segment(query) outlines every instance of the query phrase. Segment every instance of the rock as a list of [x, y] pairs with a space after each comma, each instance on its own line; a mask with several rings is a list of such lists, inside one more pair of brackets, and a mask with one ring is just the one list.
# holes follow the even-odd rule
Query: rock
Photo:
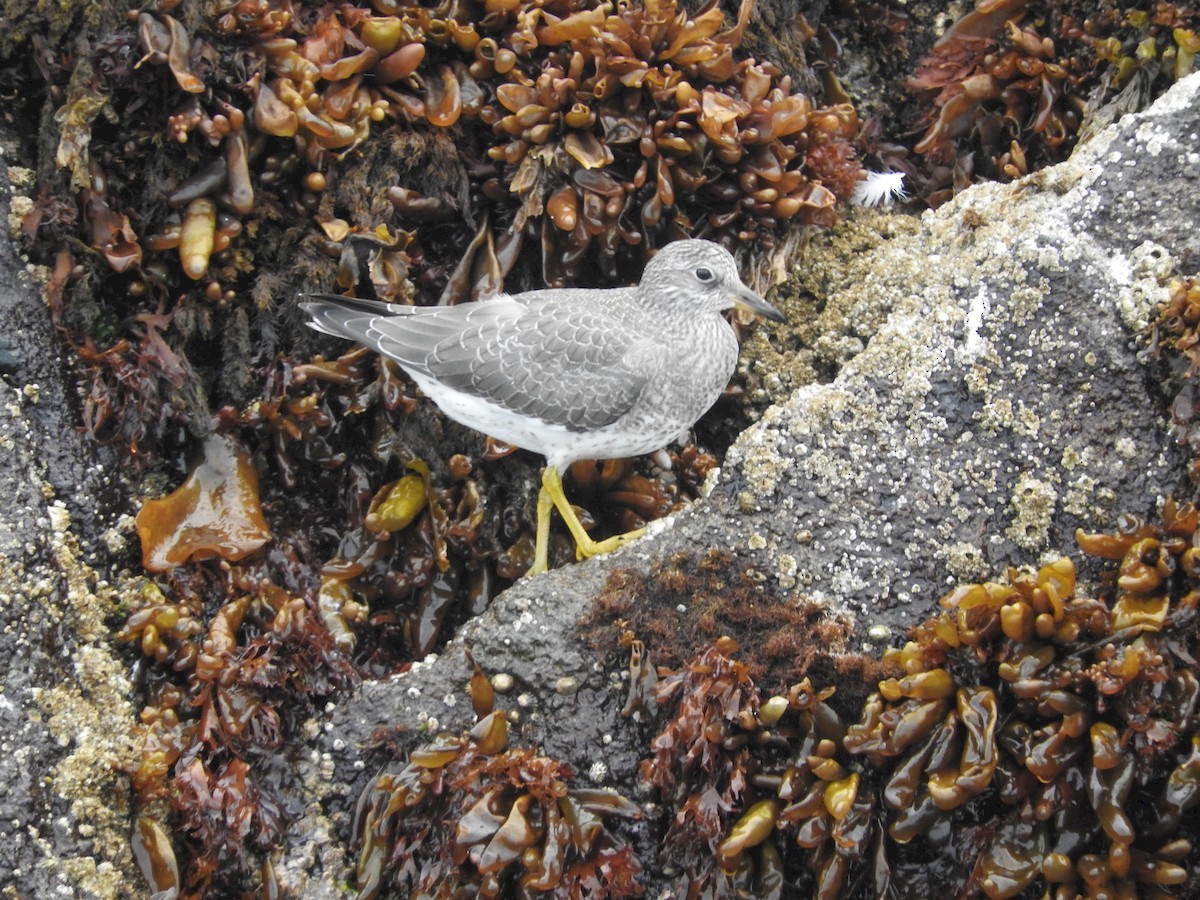
[[[760, 574], [766, 594], [782, 605], [808, 596], [856, 619], [859, 647], [876, 651], [927, 615], [950, 585], [1074, 550], [1074, 530], [1109, 528], [1120, 512], [1148, 513], [1184, 484], [1184, 467], [1136, 354], [1136, 335], [1164, 295], [1163, 281], [1195, 252], [1200, 236], [1194, 135], [1200, 130], [1200, 75], [1191, 75], [1144, 113], [1128, 117], [1079, 148], [1070, 161], [1011, 184], [979, 185], [921, 219], [919, 228], [873, 247], [856, 267], [865, 277], [834, 288], [828, 300], [871, 321], [882, 306], [887, 320], [831, 384], [805, 386], [777, 405], [735, 443], [712, 495], [619, 553], [518, 583], [463, 629], [443, 653], [388, 681], [365, 684], [327, 716], [321, 742], [335, 773], [323, 788], [344, 810], [378, 766], [366, 749], [378, 728], [458, 729], [471, 720], [463, 647], [470, 647], [485, 671], [511, 677], [515, 688], [500, 704], [520, 709], [524, 739], [627, 792], [636, 789], [636, 761], [647, 753], [646, 732], [618, 715], [626, 695], [620, 672], [609, 672], [577, 635], [578, 623], [613, 576], [631, 570], [644, 576], [682, 554], [689, 561], [713, 547], [733, 553], [737, 565]], [[554, 691], [562, 678], [575, 679], [573, 694]]]
[[[129, 814], [126, 780], [119, 770], [134, 764], [130, 727], [136, 718], [126, 666], [112, 651], [107, 620], [115, 611], [115, 596], [86, 562], [77, 537], [92, 541], [98, 533], [101, 476], [78, 422], [62, 346], [40, 294], [4, 232], [0, 246], [0, 352], [0, 546], [0, 785], [0, 885], [29, 897], [130, 897], [130, 885], [141, 885], [128, 848]], [[10, 184], [23, 173], [8, 168], [10, 141], [0, 134], [0, 220], [10, 223]]]
[[921, 233], [884, 244], [872, 253], [870, 281], [843, 287], [830, 304], [890, 302], [890, 318], [833, 384], [804, 387], [767, 413], [730, 451], [724, 482], [711, 505], [749, 511], [733, 540], [761, 544], [783, 588], [798, 590], [854, 612], [863, 625], [882, 623], [899, 630], [923, 618], [948, 585], [1072, 550], [1075, 528], [1106, 529], [1121, 512], [1146, 513], [1180, 485], [1181, 465], [1135, 352], [1134, 338], [1165, 293], [1164, 280], [1195, 248], [1198, 199], [1186, 171], [1197, 110], [1182, 100], [1197, 89], [1195, 79], [1181, 84], [1150, 111], [1100, 135], [1067, 162], [1014, 184], [979, 185], [923, 219]]

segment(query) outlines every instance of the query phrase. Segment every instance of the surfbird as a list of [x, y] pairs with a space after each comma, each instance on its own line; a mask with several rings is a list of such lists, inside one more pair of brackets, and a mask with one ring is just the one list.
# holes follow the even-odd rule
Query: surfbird
[[451, 306], [412, 307], [326, 294], [308, 294], [301, 304], [315, 330], [360, 342], [398, 362], [423, 392], [453, 420], [505, 442], [542, 454], [547, 461], [538, 500], [535, 560], [528, 574], [546, 571], [551, 510], [556, 507], [576, 541], [578, 559], [607, 552], [640, 535], [641, 530], [595, 542], [587, 534], [565, 496], [560, 472], [577, 460], [622, 458], [653, 452], [682, 436], [722, 393], [734, 371], [739, 350], [736, 336], [721, 312], [736, 306], [780, 322], [784, 315], [743, 284], [732, 255], [720, 245], [706, 240], [682, 240], [665, 246], [647, 263], [639, 285], [610, 289], [542, 289]]

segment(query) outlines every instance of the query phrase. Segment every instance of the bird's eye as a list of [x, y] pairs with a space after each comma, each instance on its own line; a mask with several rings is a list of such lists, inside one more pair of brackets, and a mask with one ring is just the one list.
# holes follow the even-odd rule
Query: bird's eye
[[715, 277], [713, 272], [709, 269], [705, 267], [701, 267], [696, 270], [694, 274], [698, 281], [702, 283], [709, 283], [713, 281]]

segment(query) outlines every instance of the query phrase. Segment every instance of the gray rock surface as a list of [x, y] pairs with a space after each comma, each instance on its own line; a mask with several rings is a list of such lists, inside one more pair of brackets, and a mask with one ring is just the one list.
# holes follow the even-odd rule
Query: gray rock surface
[[[345, 810], [382, 759], [364, 750], [381, 726], [455, 730], [471, 719], [463, 646], [470, 647], [485, 671], [512, 676], [515, 687], [500, 703], [520, 710], [524, 736], [602, 783], [632, 791], [647, 732], [619, 715], [625, 692], [621, 672], [607, 671], [576, 635], [577, 624], [615, 571], [647, 571], [675, 555], [724, 548], [760, 573], [767, 592], [781, 605], [806, 595], [856, 617], [861, 635], [901, 637], [905, 628], [929, 615], [948, 586], [1074, 550], [1074, 530], [1107, 528], [1122, 511], [1146, 513], [1185, 485], [1181, 458], [1151, 397], [1148, 374], [1136, 358], [1135, 334], [1145, 325], [1168, 275], [1186, 265], [1200, 238], [1197, 137], [1200, 127], [1200, 75], [1192, 75], [1143, 114], [1127, 118], [1081, 147], [1069, 162], [1012, 184], [977, 186], [921, 220], [917, 231], [882, 242], [857, 263], [862, 279], [835, 287], [829, 299], [869, 322], [889, 310], [885, 323], [831, 384], [805, 386], [771, 409], [734, 446], [712, 494], [621, 552], [516, 584], [466, 627], [442, 654], [393, 679], [369, 684], [337, 705], [319, 727], [323, 752], [310, 760], [331, 809]], [[300, 829], [288, 860], [306, 859], [313, 846]], [[306, 888], [302, 865], [284, 865], [294, 888]], [[344, 833], [346, 812], [335, 812], [332, 826]]]
[[[0, 786], [0, 888], [20, 897], [129, 896], [130, 886], [142, 890], [130, 856], [125, 781], [116, 768], [131, 762], [130, 724], [136, 718], [126, 668], [111, 652], [107, 617], [113, 615], [115, 594], [88, 567], [76, 536], [89, 540], [98, 534], [101, 475], [78, 425], [62, 347], [39, 291], [6, 236], [0, 243], [0, 503]], [[8, 230], [16, 221], [8, 187], [28, 173], [7, 167], [11, 144], [0, 134], [0, 219]]]
[[1191, 186], [1196, 164], [1192, 134], [1199, 123], [1194, 80], [1181, 85], [1151, 111], [1101, 135], [1066, 163], [1014, 184], [977, 186], [923, 220], [921, 234], [882, 246], [872, 255], [870, 282], [846, 287], [868, 309], [884, 297], [892, 309], [888, 321], [831, 385], [809, 385], [772, 409], [733, 448], [714, 506], [734, 500], [746, 516], [736, 537], [762, 549], [782, 588], [799, 590], [853, 611], [863, 624], [909, 625], [924, 617], [939, 594], [956, 581], [984, 579], [1006, 567], [1073, 550], [1075, 528], [1107, 528], [1119, 512], [1152, 512], [1156, 499], [1179, 488], [1179, 459], [1147, 389], [1147, 373], [1135, 358], [1134, 337], [1165, 293], [1164, 282], [1195, 251], [1198, 198]]

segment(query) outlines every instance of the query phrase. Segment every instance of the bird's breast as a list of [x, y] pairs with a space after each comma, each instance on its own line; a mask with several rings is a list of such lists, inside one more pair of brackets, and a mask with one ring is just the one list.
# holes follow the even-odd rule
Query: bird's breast
[[727, 385], [735, 370], [738, 353], [737, 340], [729, 324], [720, 315], [695, 319], [677, 334], [669, 332], [654, 336], [656, 372], [647, 387], [645, 408], [660, 410], [680, 425], [677, 432], [688, 428], [711, 407]]

